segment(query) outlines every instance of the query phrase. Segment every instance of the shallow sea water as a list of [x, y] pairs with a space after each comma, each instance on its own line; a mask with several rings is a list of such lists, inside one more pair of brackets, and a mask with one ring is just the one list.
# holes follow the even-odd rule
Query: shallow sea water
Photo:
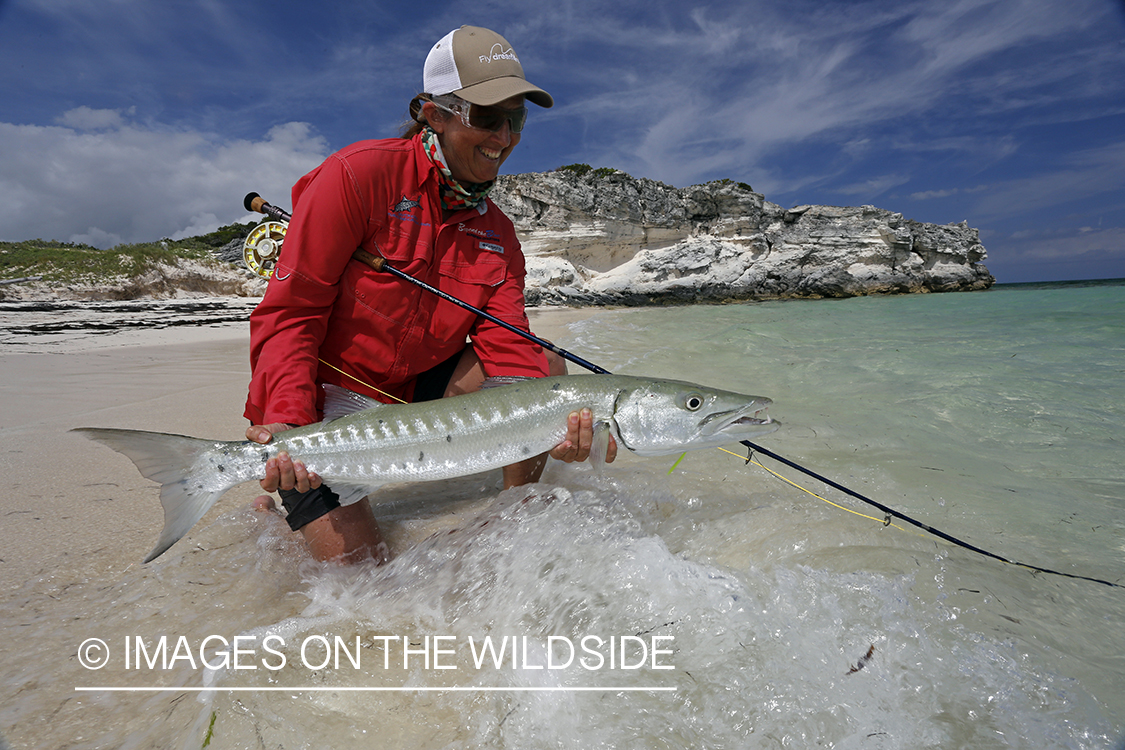
[[[981, 557], [905, 525], [885, 527], [881, 513], [763, 457], [763, 464], [867, 519], [827, 504], [744, 462], [742, 450], [693, 452], [683, 459], [624, 456], [606, 469], [553, 465], [537, 487], [498, 493], [496, 475], [383, 490], [379, 512], [398, 556], [386, 567], [331, 568], [308, 561], [280, 518], [235, 507], [148, 566], [56, 587], [41, 580], [3, 629], [35, 634], [4, 673], [0, 727], [14, 747], [225, 748], [437, 748], [1118, 748], [1125, 733], [1125, 589], [1039, 573]], [[1033, 565], [1125, 584], [1125, 469], [1121, 460], [1125, 411], [1125, 285], [1003, 287], [984, 293], [604, 311], [573, 325], [557, 343], [615, 372], [683, 379], [774, 398], [771, 413], [784, 427], [757, 443], [976, 546]], [[73, 641], [76, 626], [105, 640], [116, 657], [95, 673], [57, 655], [57, 643]], [[63, 707], [36, 687], [48, 681], [146, 690], [76, 692]], [[154, 658], [162, 635], [170, 668], [125, 667], [120, 655], [128, 637], [135, 657]], [[199, 650], [209, 635], [239, 643], [238, 667], [222, 668], [221, 639]], [[484, 638], [519, 649], [477, 664]], [[206, 692], [150, 692], [156, 686], [217, 688]]]

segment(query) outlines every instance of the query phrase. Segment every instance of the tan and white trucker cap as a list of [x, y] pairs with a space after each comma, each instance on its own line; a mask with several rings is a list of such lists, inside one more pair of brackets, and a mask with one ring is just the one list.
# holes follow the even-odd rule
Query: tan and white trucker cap
[[526, 81], [519, 59], [509, 43], [497, 33], [484, 28], [465, 25], [452, 31], [436, 43], [428, 54], [424, 67], [423, 90], [432, 95], [454, 94], [474, 104], [490, 106], [516, 95], [526, 95], [527, 100], [545, 108], [553, 106], [553, 99], [548, 93]]

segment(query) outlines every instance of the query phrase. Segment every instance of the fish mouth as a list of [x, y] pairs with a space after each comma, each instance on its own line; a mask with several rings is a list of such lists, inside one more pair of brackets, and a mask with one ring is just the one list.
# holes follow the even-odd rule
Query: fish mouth
[[709, 426], [713, 433], [730, 432], [738, 433], [746, 431], [747, 428], [757, 428], [772, 425], [778, 425], [768, 413], [769, 402], [763, 404], [758, 402], [742, 409], [731, 410], [710, 414], [700, 423], [700, 427]]

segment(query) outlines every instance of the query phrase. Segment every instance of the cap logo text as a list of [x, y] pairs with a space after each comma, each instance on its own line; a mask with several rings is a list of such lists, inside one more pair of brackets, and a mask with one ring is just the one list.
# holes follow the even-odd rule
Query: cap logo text
[[479, 59], [481, 63], [490, 63], [495, 60], [511, 60], [519, 64], [519, 58], [510, 47], [505, 51], [500, 43], [495, 43], [491, 49], [488, 55], [480, 55]]

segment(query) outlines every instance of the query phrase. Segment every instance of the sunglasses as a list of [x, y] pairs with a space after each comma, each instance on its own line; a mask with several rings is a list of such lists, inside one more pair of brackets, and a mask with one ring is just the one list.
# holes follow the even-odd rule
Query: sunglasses
[[460, 99], [444, 102], [431, 99], [432, 103], [440, 109], [459, 116], [464, 125], [468, 127], [493, 132], [499, 131], [507, 120], [512, 134], [519, 134], [523, 130], [529, 112], [525, 105], [515, 109], [507, 109], [491, 106], [476, 105]]

